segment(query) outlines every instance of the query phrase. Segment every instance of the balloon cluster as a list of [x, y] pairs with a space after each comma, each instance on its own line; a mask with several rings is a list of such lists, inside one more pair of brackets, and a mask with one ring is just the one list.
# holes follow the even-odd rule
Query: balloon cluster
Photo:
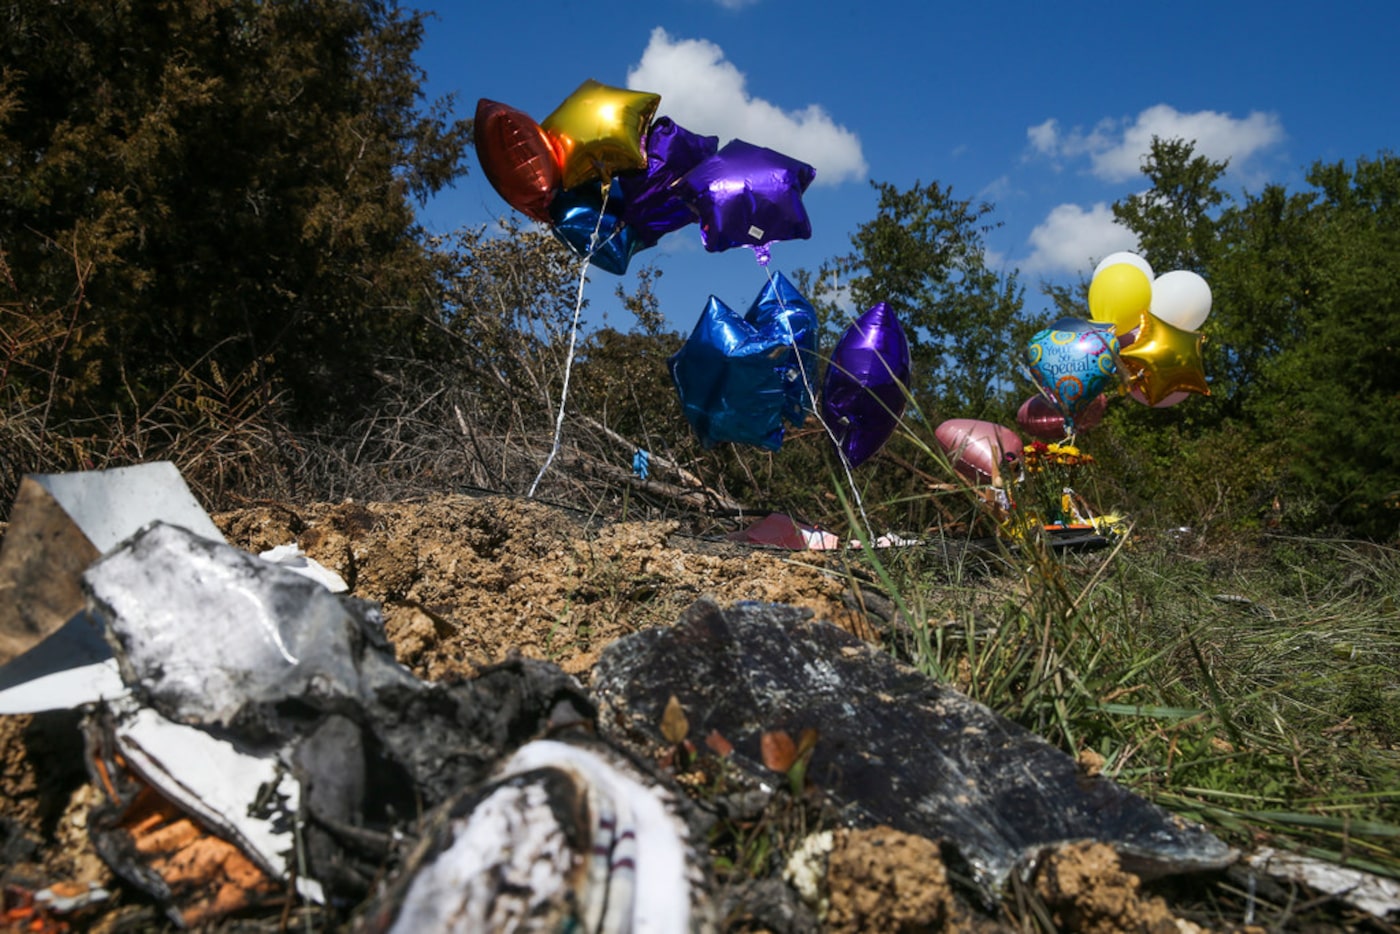
[[1199, 330], [1211, 309], [1211, 290], [1203, 278], [1192, 271], [1176, 270], [1154, 277], [1148, 262], [1132, 252], [1117, 252], [1100, 261], [1091, 278], [1088, 296], [1090, 319], [1062, 318], [1032, 337], [1025, 351], [1025, 366], [1038, 391], [1020, 407], [1016, 421], [1025, 432], [1042, 440], [1054, 440], [1090, 429], [1099, 422], [1107, 405], [1103, 392], [1116, 381], [1137, 403], [1162, 408], [1178, 404], [1192, 394], [1210, 395], [1200, 355], [1204, 338]]
[[660, 95], [608, 86], [589, 79], [539, 123], [520, 110], [483, 98], [476, 105], [474, 141], [484, 175], [507, 204], [545, 225], [576, 254], [608, 272], [622, 275], [636, 252], [654, 246], [662, 236], [698, 221], [705, 250], [717, 252], [741, 245], [753, 248], [764, 263], [772, 241], [811, 238], [811, 227], [801, 197], [816, 175], [812, 166], [778, 152], [735, 139], [720, 148], [718, 137], [696, 135], [664, 116], [656, 117]]
[[1151, 266], [1141, 257], [1126, 251], [1108, 255], [1096, 268], [1089, 288], [1089, 307], [1092, 319], [1112, 324], [1121, 344], [1121, 375], [1131, 397], [1143, 404], [1164, 408], [1178, 403], [1191, 394], [1210, 395], [1201, 357], [1203, 338], [1200, 329], [1211, 312], [1212, 297], [1209, 285], [1199, 274], [1188, 270], [1169, 271], [1154, 278]]
[[[1192, 271], [1177, 270], [1155, 277], [1148, 262], [1132, 252], [1117, 252], [1100, 261], [1091, 278], [1088, 296], [1090, 318], [1062, 317], [1032, 337], [1024, 350], [1024, 366], [1038, 391], [1019, 407], [1015, 421], [1024, 433], [1041, 441], [1057, 441], [1092, 429], [1102, 420], [1108, 404], [1107, 388], [1116, 385], [1138, 403], [1160, 408], [1176, 405], [1193, 394], [1210, 395], [1200, 356], [1203, 340], [1200, 330], [1211, 310], [1211, 290], [1203, 278]], [[956, 470], [971, 481], [1000, 487], [1021, 474], [1023, 448], [1018, 434], [1010, 428], [981, 420], [953, 419], [939, 425], [934, 434]]]
[[[783, 274], [775, 272], [742, 318], [712, 295], [694, 331], [668, 364], [686, 418], [706, 449], [728, 441], [777, 450], [782, 446], [786, 423], [801, 425], [812, 406], [810, 374], [814, 373], [817, 348], [815, 311]], [[849, 466], [857, 466], [872, 457], [893, 434], [906, 404], [910, 365], [909, 343], [896, 315], [882, 302], [870, 308], [847, 327], [834, 349], [822, 383], [820, 416]]]

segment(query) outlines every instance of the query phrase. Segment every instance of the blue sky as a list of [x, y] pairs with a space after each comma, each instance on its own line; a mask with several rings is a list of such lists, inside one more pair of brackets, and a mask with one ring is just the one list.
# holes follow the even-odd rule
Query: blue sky
[[[803, 199], [814, 229], [811, 240], [774, 243], [771, 268], [789, 272], [850, 251], [850, 235], [876, 212], [871, 179], [904, 189], [937, 181], [961, 198], [989, 201], [1001, 226], [986, 238], [992, 262], [1020, 269], [1028, 307], [1041, 308], [1040, 281], [1075, 282], [1108, 253], [1136, 248], [1132, 235], [1112, 224], [1111, 203], [1145, 186], [1138, 163], [1153, 135], [1194, 139], [1201, 154], [1231, 161], [1224, 187], [1235, 196], [1274, 181], [1299, 190], [1309, 165], [1400, 150], [1400, 10], [1391, 2], [1179, 2], [1174, 4], [1013, 2], [794, 3], [789, 0], [658, 0], [653, 3], [536, 0], [436, 6], [419, 57], [430, 97], [455, 93], [457, 114], [470, 117], [480, 97], [503, 102], [541, 121], [586, 79], [661, 94], [658, 112], [693, 132], [764, 145], [816, 166], [817, 178]], [[657, 292], [670, 327], [688, 333], [712, 294], [742, 312], [766, 282], [749, 249], [705, 253], [694, 225], [634, 257], [624, 282], [648, 262], [663, 271]], [[426, 207], [422, 219], [433, 232], [492, 223], [513, 213], [486, 181], [472, 155], [468, 175]], [[619, 277], [595, 270], [587, 287], [589, 325], [631, 326], [612, 294]]]

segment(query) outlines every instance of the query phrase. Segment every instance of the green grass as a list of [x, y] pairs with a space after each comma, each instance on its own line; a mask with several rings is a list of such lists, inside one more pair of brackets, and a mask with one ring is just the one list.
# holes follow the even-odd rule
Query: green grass
[[1104, 773], [1174, 811], [1204, 823], [1229, 842], [1247, 849], [1269, 844], [1400, 879], [1400, 550], [1345, 541], [1270, 538], [1213, 549], [1138, 532], [1121, 548], [1084, 555], [1054, 555], [1039, 542], [1007, 547], [999, 573], [961, 576], [956, 569], [890, 563], [879, 571], [898, 590], [914, 634], [895, 649], [915, 664], [1077, 755], [1090, 749], [1104, 760]]

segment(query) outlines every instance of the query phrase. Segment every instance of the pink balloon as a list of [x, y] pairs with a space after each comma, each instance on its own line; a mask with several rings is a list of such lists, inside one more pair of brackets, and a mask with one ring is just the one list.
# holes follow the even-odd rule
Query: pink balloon
[[[1063, 415], [1041, 395], [1037, 394], [1027, 399], [1018, 410], [1017, 422], [1023, 431], [1038, 439], [1049, 441], [1059, 441], [1067, 436]], [[1107, 408], [1107, 397], [1101, 394], [1093, 399], [1085, 409], [1075, 420], [1076, 431], [1080, 433], [1092, 429], [1100, 423]]]
[[[1160, 409], [1174, 406], [1188, 398], [1193, 393], [1181, 391], [1176, 391], [1168, 394], [1152, 407]], [[1128, 395], [1141, 405], [1150, 405], [1145, 393], [1138, 387], [1134, 386], [1129, 389]]]
[[1019, 473], [1022, 453], [1022, 443], [1019, 436], [1011, 429], [991, 422], [971, 419], [954, 419], [943, 422], [936, 428], [935, 435], [956, 470], [972, 482], [984, 483], [1001, 479], [1005, 473], [1013, 476]]

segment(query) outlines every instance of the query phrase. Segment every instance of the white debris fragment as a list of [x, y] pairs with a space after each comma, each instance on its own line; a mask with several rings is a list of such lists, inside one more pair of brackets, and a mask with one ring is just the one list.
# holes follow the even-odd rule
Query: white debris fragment
[[1381, 919], [1400, 912], [1400, 881], [1379, 876], [1356, 869], [1265, 846], [1249, 856], [1245, 861], [1252, 867], [1273, 876], [1287, 879], [1333, 895], [1361, 910]]
[[74, 708], [82, 705], [123, 696], [128, 692], [97, 623], [87, 613], [79, 613], [33, 648], [0, 669], [0, 716]]
[[429, 859], [413, 867], [400, 901], [391, 909], [393, 934], [418, 931], [541, 930], [631, 931], [635, 934], [682, 934], [713, 929], [706, 912], [694, 906], [703, 886], [686, 825], [674, 811], [666, 790], [650, 782], [621, 757], [575, 743], [539, 739], [522, 746], [500, 767], [491, 783], [452, 811], [451, 818], [432, 840]]
[[783, 870], [783, 878], [799, 893], [806, 904], [824, 918], [829, 910], [830, 902], [826, 878], [830, 855], [834, 847], [834, 833], [829, 830], [810, 834], [804, 838], [788, 859]]
[[305, 554], [295, 542], [274, 547], [259, 554], [262, 559], [294, 571], [321, 584], [334, 593], [346, 592], [349, 588], [344, 579], [334, 571], [317, 562]]
[[151, 522], [158, 521], [180, 526], [203, 538], [223, 542], [222, 534], [193, 496], [178, 469], [170, 461], [159, 461], [116, 469], [30, 476], [51, 495], [100, 553], [105, 553]]
[[[273, 878], [287, 879], [295, 856], [294, 824], [300, 809], [300, 785], [274, 754], [255, 754], [197, 728], [172, 722], [152, 710], [129, 702], [119, 705], [113, 734], [128, 767], [163, 795], [226, 840], [234, 843]], [[298, 888], [304, 896], [320, 902], [320, 886], [312, 880], [299, 879]], [[270, 803], [260, 813], [249, 805], [259, 797]]]

